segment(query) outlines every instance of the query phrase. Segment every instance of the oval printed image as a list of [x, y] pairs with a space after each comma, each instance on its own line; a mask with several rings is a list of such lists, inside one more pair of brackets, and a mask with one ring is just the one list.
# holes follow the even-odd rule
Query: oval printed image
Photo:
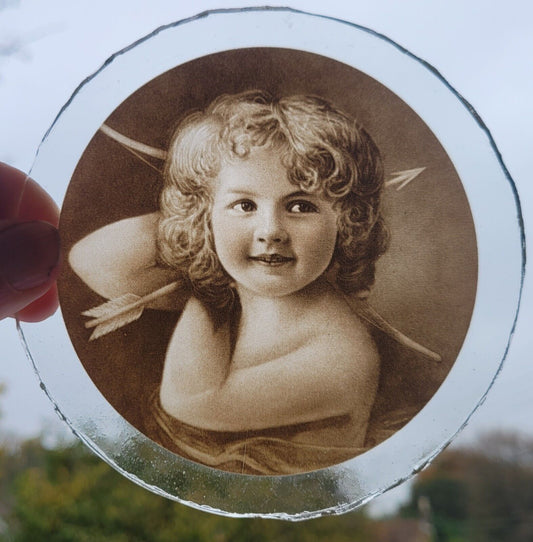
[[141, 433], [181, 457], [223, 471], [255, 475], [287, 475], [318, 470], [347, 461], [383, 442], [417, 415], [446, 378], [462, 346], [474, 306], [477, 276], [477, 254], [474, 224], [460, 178], [441, 144], [417, 113], [383, 84], [350, 66], [316, 54], [289, 49], [257, 48], [219, 52], [178, 66], [143, 85], [112, 112], [84, 150], [72, 177], [62, 209], [60, 229], [66, 257], [59, 285], [61, 307], [70, 338], [87, 373], [108, 402]]

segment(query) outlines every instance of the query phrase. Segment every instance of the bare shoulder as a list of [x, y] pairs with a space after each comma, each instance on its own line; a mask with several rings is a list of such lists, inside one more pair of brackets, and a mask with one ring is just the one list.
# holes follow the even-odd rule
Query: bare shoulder
[[[330, 406], [322, 410], [332, 415], [350, 414], [354, 420], [367, 420], [371, 408], [378, 388], [380, 369], [380, 357], [376, 346], [365, 324], [345, 303], [347, 309], [341, 304], [332, 303], [322, 311], [315, 313], [313, 326], [309, 328], [308, 342], [292, 355], [305, 370], [305, 374], [314, 379], [314, 384], [319, 386], [322, 394], [328, 397], [324, 402]], [[302, 375], [298, 380], [303, 381]]]

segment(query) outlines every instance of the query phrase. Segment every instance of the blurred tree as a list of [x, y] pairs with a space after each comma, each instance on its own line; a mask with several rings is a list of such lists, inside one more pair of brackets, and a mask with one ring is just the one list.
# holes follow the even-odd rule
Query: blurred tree
[[469, 514], [471, 521], [471, 542], [531, 542], [533, 538], [533, 440], [516, 434], [492, 433], [481, 440], [472, 457], [472, 466], [466, 475], [469, 487]]
[[366, 542], [374, 539], [375, 524], [362, 512], [299, 523], [290, 523], [271, 520], [231, 519], [200, 512], [159, 497], [131, 483], [79, 444], [47, 449], [37, 441], [29, 441], [16, 450], [4, 450], [2, 467], [5, 483], [2, 487], [1, 502], [9, 502], [9, 532], [0, 536], [0, 540], [15, 542], [34, 542], [41, 539], [50, 542], [80, 542], [102, 540], [113, 542], [190, 542], [250, 542], [269, 542], [273, 540], [280, 542], [316, 542], [326, 539], [330, 542]]
[[432, 525], [434, 542], [531, 542], [533, 538], [533, 440], [515, 435], [492, 433], [472, 447], [446, 451], [426, 470], [420, 474], [413, 485], [411, 500], [401, 511], [402, 516], [415, 519], [407, 521], [376, 522], [365, 515], [364, 511], [345, 515], [295, 523], [256, 519], [231, 519], [200, 512], [159, 497], [133, 484], [113, 470], [79, 443], [61, 445], [48, 450], [39, 439], [0, 445], [0, 541], [21, 542], [44, 540], [51, 542], [81, 542], [99, 540], [114, 542], [166, 542], [178, 539], [183, 542], [269, 542], [273, 540], [280, 542], [357, 542], [401, 540], [399, 533], [426, 525], [429, 540]]
[[434, 526], [436, 542], [533, 542], [533, 440], [519, 435], [494, 432], [482, 438], [472, 447], [445, 451], [426, 471], [421, 473], [414, 483], [409, 503], [401, 509], [401, 515], [408, 517], [420, 516], [419, 504], [422, 498], [428, 500], [430, 508], [430, 520]]

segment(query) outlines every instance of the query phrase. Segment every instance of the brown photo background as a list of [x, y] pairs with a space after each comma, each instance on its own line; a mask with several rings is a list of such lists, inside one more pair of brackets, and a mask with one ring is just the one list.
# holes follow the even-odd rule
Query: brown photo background
[[[424, 166], [426, 170], [399, 192], [395, 186], [385, 189], [385, 214], [392, 241], [386, 254], [378, 261], [375, 286], [369, 299], [374, 308], [399, 330], [443, 357], [439, 364], [400, 345], [376, 330], [375, 336], [382, 358], [382, 374], [367, 444], [371, 447], [389, 436], [426, 404], [442, 383], [456, 359], [468, 328], [475, 299], [477, 272], [477, 256], [474, 226], [466, 196], [454, 166], [434, 134], [409, 106], [379, 82], [353, 68], [322, 56], [294, 50], [262, 48], [229, 51], [204, 57], [176, 67], [147, 83], [121, 104], [105, 121], [110, 127], [135, 140], [165, 150], [176, 125], [191, 109], [203, 108], [220, 94], [260, 88], [274, 95], [315, 94], [324, 97], [356, 118], [369, 131], [381, 150], [387, 179], [395, 172]], [[138, 321], [89, 343], [90, 330], [85, 329], [82, 312], [105, 301], [74, 274], [66, 261], [59, 282], [61, 310], [73, 345], [83, 366], [106, 400], [137, 429], [151, 437], [146, 424], [148, 398], [160, 382], [166, 348], [180, 313], [147, 310]], [[97, 132], [81, 157], [68, 188], [61, 215], [60, 232], [66, 257], [73, 244], [94, 230], [121, 219], [156, 211], [163, 177], [102, 132]], [[399, 424], [398, 412], [407, 413]], [[149, 159], [161, 170], [163, 163]]]

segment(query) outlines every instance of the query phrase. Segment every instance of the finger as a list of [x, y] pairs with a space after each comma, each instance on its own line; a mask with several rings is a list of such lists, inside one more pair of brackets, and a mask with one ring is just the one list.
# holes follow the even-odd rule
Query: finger
[[15, 315], [20, 321], [29, 322], [38, 322], [43, 320], [54, 314], [58, 306], [58, 301], [57, 286], [54, 282], [47, 292], [32, 303], [15, 314]]
[[59, 259], [60, 255], [59, 236], [57, 229], [47, 222], [36, 221], [19, 223], [14, 221], [0, 221], [0, 318], [14, 315], [26, 307], [24, 314], [26, 320], [35, 321], [42, 314], [57, 309], [57, 295], [53, 295], [34, 307], [29, 305], [40, 298], [48, 292], [56, 280], [59, 270]]
[[5, 219], [12, 219], [22, 221], [39, 220], [44, 221], [57, 226], [59, 218], [59, 211], [53, 199], [34, 181], [24, 173], [6, 164], [0, 162], [0, 220]]
[[[29, 220], [36, 219], [48, 222], [56, 227], [59, 222], [59, 211], [55, 203], [45, 191], [36, 183], [32, 179], [28, 178], [26, 182], [20, 203], [18, 213], [18, 220]], [[51, 315], [57, 310], [58, 303], [57, 289], [53, 281], [53, 288], [48, 292], [44, 298], [38, 298], [16, 315], [21, 321], [34, 322], [40, 321]], [[54, 276], [54, 281], [58, 274], [57, 271]]]
[[20, 205], [26, 184], [27, 176], [22, 172], [5, 164], [0, 162], [0, 219], [15, 219], [17, 218]]
[[[5, 230], [8, 226], [20, 221], [42, 221], [57, 226], [59, 217], [58, 209], [51, 197], [36, 183], [22, 172], [0, 162], [0, 230]], [[46, 278], [41, 276], [45, 282], [35, 285], [31, 283], [32, 278], [23, 290], [15, 288], [1, 276], [0, 281], [0, 318], [16, 315], [23, 321], [39, 321], [52, 314], [57, 308], [58, 304], [56, 287], [50, 289], [53, 284], [58, 273], [58, 269], [52, 269]], [[6, 265], [17, 265], [14, 259], [15, 253], [8, 248], [12, 240], [5, 241], [4, 253], [0, 253], [0, 263], [4, 268], [4, 274]], [[23, 270], [25, 263], [21, 262], [23, 268], [11, 269], [10, 274], [22, 273], [17, 280], [23, 283], [27, 274], [35, 271]], [[54, 242], [52, 238], [49, 258], [54, 259]], [[35, 257], [32, 264], [31, 255], [27, 255], [27, 265], [35, 265]], [[16, 232], [7, 232], [8, 236], [17, 236]], [[46, 261], [42, 259], [42, 264], [47, 265]], [[49, 230], [48, 235], [55, 236]]]
[[59, 211], [57, 206], [48, 193], [35, 182], [32, 178], [27, 178], [19, 205], [18, 213], [16, 218], [20, 221], [38, 220], [47, 222], [57, 227], [59, 222]]

